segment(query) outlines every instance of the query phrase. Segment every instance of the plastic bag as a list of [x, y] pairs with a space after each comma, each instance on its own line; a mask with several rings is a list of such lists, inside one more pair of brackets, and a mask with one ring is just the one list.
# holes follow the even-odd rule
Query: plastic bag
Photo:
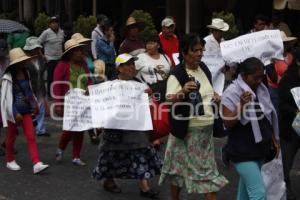
[[300, 111], [296, 116], [292, 124], [292, 126], [295, 131], [298, 135], [299, 137], [300, 135]]
[[267, 195], [267, 200], [286, 200], [286, 188], [284, 180], [283, 168], [281, 152], [277, 159], [276, 158], [269, 162], [263, 165], [261, 171], [263, 179], [265, 184]]

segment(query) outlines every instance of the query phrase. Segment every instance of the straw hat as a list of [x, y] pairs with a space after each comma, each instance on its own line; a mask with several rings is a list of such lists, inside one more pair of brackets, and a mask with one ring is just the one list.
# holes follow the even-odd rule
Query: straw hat
[[38, 48], [42, 48], [42, 47], [38, 41], [38, 38], [34, 36], [30, 36], [32, 37], [28, 37], [26, 40], [26, 43], [24, 47], [23, 46], [23, 50], [27, 50], [28, 51]]
[[285, 33], [284, 31], [280, 31], [281, 35], [281, 37], [284, 43], [285, 42], [296, 41], [297, 39], [297, 37], [288, 37]]
[[70, 39], [66, 41], [64, 45], [65, 52], [64, 50], [63, 55], [64, 57], [70, 50], [80, 46], [84, 46], [84, 44], [79, 44], [76, 40], [72, 39]]
[[226, 22], [225, 23], [223, 19], [218, 18], [214, 18], [213, 20], [212, 18], [212, 22], [209, 26], [208, 24], [207, 27], [212, 29], [224, 31], [224, 32], [229, 30], [229, 26]]
[[9, 55], [10, 61], [9, 66], [11, 66], [18, 63], [31, 59], [32, 57], [27, 56], [21, 48], [15, 48], [11, 50], [10, 49]]
[[101, 60], [95, 60], [94, 62], [95, 74], [99, 76], [101, 78], [103, 78], [105, 75], [105, 63]]
[[72, 35], [71, 39], [73, 39], [77, 41], [79, 43], [83, 43], [88, 41], [92, 41], [92, 39], [86, 38], [81, 34], [80, 33], [76, 33]]
[[287, 2], [287, 0], [273, 0], [273, 5], [274, 9], [278, 10], [282, 10], [285, 9]]
[[128, 29], [128, 28], [136, 26], [137, 27], [141, 30], [144, 29], [145, 25], [143, 22], [137, 22], [135, 18], [131, 16], [127, 19], [126, 23], [126, 27], [124, 28]]

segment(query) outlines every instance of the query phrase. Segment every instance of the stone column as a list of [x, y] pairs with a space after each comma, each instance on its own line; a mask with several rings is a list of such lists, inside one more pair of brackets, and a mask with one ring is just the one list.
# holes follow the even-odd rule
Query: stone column
[[26, 22], [30, 21], [33, 17], [33, 6], [32, 2], [33, 4], [32, 0], [25, 0], [23, 3], [24, 15], [24, 19]]
[[23, 0], [18, 0], [18, 4], [19, 16], [19, 21], [22, 21], [24, 16], [23, 15]]

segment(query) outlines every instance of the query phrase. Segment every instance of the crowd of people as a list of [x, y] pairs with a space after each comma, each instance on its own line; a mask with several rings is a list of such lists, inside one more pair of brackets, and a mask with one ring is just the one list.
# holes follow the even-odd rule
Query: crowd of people
[[[44, 120], [50, 115], [49, 104], [54, 103], [55, 115], [64, 117], [64, 97], [71, 88], [79, 88], [88, 91], [88, 86], [113, 80], [134, 81], [144, 84], [150, 100], [157, 104], [168, 102], [176, 114], [189, 119], [179, 120], [175, 116], [169, 115], [169, 133], [163, 159], [159, 154], [161, 143], [159, 137], [151, 141], [149, 131], [110, 129], [96, 129], [86, 130], [89, 134], [92, 143], [99, 145], [99, 153], [92, 176], [95, 180], [103, 180], [103, 189], [112, 193], [122, 193], [121, 188], [116, 184], [115, 179], [138, 179], [140, 196], [153, 199], [159, 199], [159, 193], [151, 188], [149, 179], [160, 174], [159, 185], [169, 182], [172, 200], [179, 200], [181, 189], [185, 188], [188, 193], [203, 194], [206, 200], [216, 200], [218, 191], [230, 182], [218, 170], [215, 158], [214, 141], [215, 123], [219, 123], [212, 116], [216, 105], [220, 107], [222, 122], [227, 135], [227, 143], [222, 149], [224, 164], [232, 163], [240, 177], [237, 200], [267, 200], [267, 195], [261, 172], [261, 166], [276, 157], [281, 147], [284, 176], [286, 184], [288, 200], [295, 200], [289, 176], [295, 156], [300, 146], [300, 139], [291, 126], [293, 121], [299, 111], [289, 90], [300, 86], [300, 48], [296, 47], [297, 38], [293, 36], [287, 25], [274, 16], [271, 25], [267, 27], [266, 18], [258, 14], [249, 33], [270, 29], [280, 29], [284, 49], [283, 60], [273, 59], [271, 64], [266, 66], [258, 58], [250, 57], [239, 64], [225, 62], [222, 58], [220, 43], [224, 41], [223, 34], [231, 28], [223, 19], [214, 18], [207, 27], [211, 34], [202, 39], [196, 34], [187, 34], [179, 38], [175, 35], [176, 23], [170, 15], [161, 21], [161, 33], [149, 37], [144, 40], [139, 36], [145, 25], [130, 15], [125, 26], [124, 39], [118, 49], [114, 43], [116, 38], [112, 21], [106, 15], [98, 15], [97, 25], [91, 34], [91, 38], [86, 38], [80, 33], [75, 33], [65, 41], [64, 31], [59, 27], [59, 19], [55, 16], [50, 19], [48, 28], [38, 37], [25, 33], [16, 35], [23, 40], [13, 43], [14, 33], [9, 35], [7, 39], [0, 39], [1, 110], [1, 125], [8, 128], [1, 131], [2, 148], [0, 154], [5, 155], [7, 169], [16, 171], [21, 169], [14, 156], [14, 144], [18, 131], [16, 126], [21, 126], [25, 135], [33, 167], [33, 174], [39, 174], [50, 166], [40, 161], [35, 137], [51, 136], [45, 127]], [[87, 165], [81, 158], [81, 152], [85, 131], [79, 132], [63, 130], [56, 149], [56, 161], [61, 163], [69, 141], [73, 142], [72, 163], [76, 166]], [[252, 101], [254, 111], [251, 120], [241, 114]], [[225, 82], [225, 75], [228, 71], [232, 73], [231, 83], [227, 86]], [[214, 56], [218, 61], [215, 67], [208, 62], [210, 56]], [[154, 97], [155, 93], [160, 93], [160, 100]], [[275, 151], [270, 153], [272, 146]]]

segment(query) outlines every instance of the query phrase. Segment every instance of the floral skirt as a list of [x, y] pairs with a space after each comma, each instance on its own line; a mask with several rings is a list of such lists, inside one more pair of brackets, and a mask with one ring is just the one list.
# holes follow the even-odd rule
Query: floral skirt
[[169, 135], [168, 141], [165, 154], [164, 164], [161, 173], [159, 184], [161, 184], [167, 180], [171, 181], [171, 184], [180, 187], [185, 187], [188, 193], [204, 193], [217, 192], [228, 183], [227, 179], [218, 172], [214, 154], [214, 147], [212, 129], [212, 125], [204, 126], [205, 127], [190, 128], [186, 137], [184, 140], [179, 139], [171, 135]]
[[97, 164], [92, 174], [93, 178], [100, 180], [104, 178], [109, 178], [132, 179], [148, 179], [153, 177], [159, 174], [162, 166], [162, 161], [159, 156], [157, 152], [153, 146], [149, 146], [146, 148], [130, 150], [122, 150], [100, 151], [99, 158], [98, 156]]

